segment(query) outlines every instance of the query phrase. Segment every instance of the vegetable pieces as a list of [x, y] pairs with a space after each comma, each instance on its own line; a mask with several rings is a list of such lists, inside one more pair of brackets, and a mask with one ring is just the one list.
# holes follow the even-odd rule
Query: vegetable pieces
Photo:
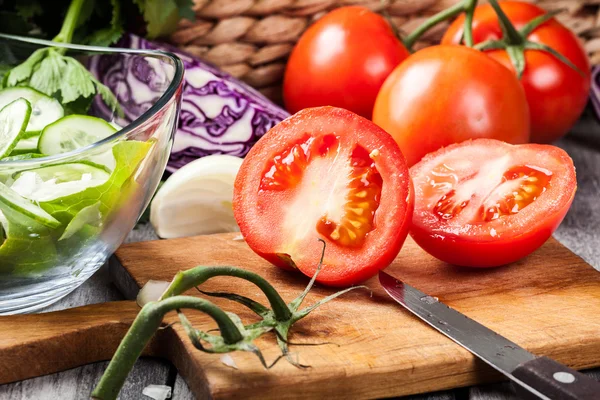
[[[38, 49], [28, 59], [5, 74], [2, 83], [3, 87], [21, 86], [26, 85], [47, 95], [57, 97], [64, 104], [70, 104], [77, 111], [83, 112], [87, 110], [93, 96], [99, 93], [108, 106], [115, 110], [118, 106], [117, 99], [111, 91], [97, 80], [80, 62], [73, 58], [65, 55], [66, 48], [56, 48], [50, 47]], [[71, 43], [85, 0], [73, 0], [71, 3], [59, 34], [53, 40], [58, 43]], [[83, 111], [81, 103], [85, 104]]]
[[[177, 26], [180, 18], [194, 20], [193, 0], [84, 0], [74, 27], [75, 31], [73, 36], [77, 43], [99, 46], [108, 46], [116, 42], [125, 31], [145, 32], [149, 39], [170, 34]], [[17, 35], [24, 35], [34, 31], [40, 37], [53, 37], [72, 0], [53, 0], [50, 8], [48, 0], [8, 0], [2, 2], [3, 22], [11, 21], [2, 25], [2, 32]]]
[[[287, 337], [290, 329], [294, 323], [305, 317], [317, 307], [349, 291], [361, 287], [352, 287], [331, 295], [308, 307], [300, 309], [301, 304], [312, 287], [323, 263], [326, 242], [321, 241], [323, 245], [320, 262], [314, 275], [304, 291], [288, 305], [268, 281], [253, 272], [234, 267], [210, 267], [200, 266], [178, 273], [160, 299], [144, 305], [119, 347], [92, 395], [96, 399], [107, 400], [116, 399], [119, 392], [135, 362], [154, 333], [159, 328], [164, 317], [169, 312], [177, 309], [180, 321], [195, 347], [207, 353], [225, 353], [233, 351], [247, 351], [256, 354], [265, 368], [270, 368], [281, 358], [285, 356], [288, 361], [299, 368], [306, 367], [294, 361], [290, 356]], [[246, 306], [262, 318], [260, 322], [244, 326], [237, 314], [225, 312], [209, 301], [201, 298], [179, 295], [187, 290], [198, 286], [215, 276], [228, 276], [241, 278], [255, 284], [266, 296], [270, 303], [271, 309], [248, 298], [230, 293], [203, 293], [210, 296], [226, 298]], [[253, 340], [270, 331], [275, 331], [282, 355], [268, 365]], [[187, 308], [202, 311], [214, 319], [222, 335], [214, 335], [194, 328], [181, 310]]]
[[0, 159], [10, 154], [12, 150], [15, 146], [26, 128], [31, 112], [31, 106], [29, 102], [23, 99], [17, 99], [1, 109], [0, 112]]
[[[172, 47], [151, 42], [132, 34], [126, 34], [118, 44], [119, 47], [144, 50], [153, 50], [174, 52], [184, 62], [185, 74], [180, 117], [167, 170], [172, 173], [192, 161], [213, 154], [222, 154], [240, 157], [244, 157], [253, 145], [268, 131], [278, 123], [289, 116], [287, 112], [271, 102], [261, 94], [228, 74], [201, 60]], [[90, 69], [98, 79], [116, 93], [122, 105], [125, 117], [115, 120], [122, 125], [129, 123], [143, 112], [161, 96], [164, 90], [164, 83], [169, 80], [164, 75], [169, 72], [159, 64], [145, 62], [139, 65], [124, 65], [123, 57], [113, 57], [105, 55], [91, 58]], [[114, 113], [98, 99], [94, 99], [93, 107], [95, 115], [109, 118]], [[144, 96], [131, 96], [126, 93], [144, 93]]]

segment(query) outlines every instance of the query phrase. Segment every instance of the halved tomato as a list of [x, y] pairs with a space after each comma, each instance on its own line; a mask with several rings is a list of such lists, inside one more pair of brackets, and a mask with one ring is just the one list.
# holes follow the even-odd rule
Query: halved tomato
[[416, 203], [411, 236], [424, 250], [440, 260], [460, 266], [481, 267], [496, 267], [513, 262], [531, 253], [543, 244], [553, 233], [565, 216], [573, 200], [576, 189], [575, 169], [572, 161], [566, 152], [556, 146], [535, 144], [513, 145], [490, 139], [478, 139], [448, 146], [426, 156], [409, 170], [415, 186]]
[[234, 214], [246, 242], [255, 252], [275, 265], [287, 269], [297, 268], [309, 277], [313, 275], [319, 262], [321, 251], [320, 238], [327, 243], [324, 264], [317, 281], [334, 286], [345, 286], [365, 280], [390, 264], [400, 250], [407, 236], [413, 209], [414, 196], [407, 165], [399, 148], [390, 135], [366, 119], [346, 110], [332, 107], [319, 107], [301, 111], [277, 125], [261, 138], [246, 156], [236, 179], [234, 193]]

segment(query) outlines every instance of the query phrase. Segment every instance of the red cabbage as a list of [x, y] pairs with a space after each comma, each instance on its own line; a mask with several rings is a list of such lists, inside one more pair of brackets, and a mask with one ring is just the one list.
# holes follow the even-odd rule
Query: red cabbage
[[[118, 43], [118, 47], [169, 51], [175, 53], [183, 60], [186, 69], [181, 113], [172, 151], [167, 170], [172, 172], [197, 158], [212, 154], [226, 154], [243, 157], [262, 135], [279, 122], [289, 116], [287, 112], [274, 104], [253, 88], [223, 72], [214, 66], [170, 46], [151, 42], [134, 35], [128, 34]], [[165, 78], [172, 68], [167, 68], [159, 62], [153, 63], [146, 57], [124, 57], [105, 55], [93, 59], [90, 64], [90, 68], [100, 81], [113, 90], [124, 110], [125, 117], [115, 122], [124, 125], [130, 122], [150, 107], [164, 90]], [[94, 113], [101, 114], [110, 113], [100, 99], [95, 99], [93, 106]]]
[[591, 102], [597, 118], [600, 119], [600, 65], [596, 65], [592, 67], [592, 74], [590, 96]]

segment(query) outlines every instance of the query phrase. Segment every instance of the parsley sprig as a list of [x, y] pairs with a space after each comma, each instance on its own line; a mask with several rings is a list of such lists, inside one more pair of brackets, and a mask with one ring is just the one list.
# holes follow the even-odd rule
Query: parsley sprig
[[[133, 5], [144, 19], [148, 38], [163, 35], [174, 29], [180, 17], [193, 18], [192, 0], [110, 0], [111, 11], [105, 26], [92, 32], [87, 27], [98, 13], [108, 13], [108, 2], [96, 0], [71, 0], [59, 32], [51, 41], [68, 44], [75, 42], [100, 46], [107, 46], [117, 41], [125, 31], [123, 9]], [[114, 110], [119, 110], [118, 102], [112, 91], [100, 82], [76, 59], [66, 54], [68, 49], [61, 47], [50, 47], [37, 50], [25, 61], [4, 73], [0, 87], [28, 86], [57, 99], [71, 112], [85, 113], [95, 95], [99, 94], [105, 103]], [[33, 21], [44, 16], [40, 0], [22, 0], [15, 8], [17, 14], [24, 19]]]

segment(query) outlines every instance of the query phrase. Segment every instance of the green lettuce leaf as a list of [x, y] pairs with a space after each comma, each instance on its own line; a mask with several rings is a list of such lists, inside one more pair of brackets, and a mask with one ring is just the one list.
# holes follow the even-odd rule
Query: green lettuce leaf
[[16, 211], [0, 202], [0, 223], [2, 227], [4, 239], [0, 248], [0, 274], [12, 273], [14, 275], [19, 276], [41, 271], [55, 264], [57, 257], [56, 248], [54, 244], [53, 230], [46, 227], [34, 220]]
[[113, 154], [116, 161], [116, 166], [107, 182], [102, 185], [89, 188], [77, 193], [47, 202], [40, 202], [41, 207], [55, 218], [65, 224], [69, 224], [76, 215], [85, 208], [93, 205], [98, 202], [100, 203], [98, 208], [104, 218], [120, 199], [122, 187], [135, 172], [139, 164], [145, 157], [152, 145], [152, 142], [129, 141], [124, 141], [116, 144], [113, 148]]

